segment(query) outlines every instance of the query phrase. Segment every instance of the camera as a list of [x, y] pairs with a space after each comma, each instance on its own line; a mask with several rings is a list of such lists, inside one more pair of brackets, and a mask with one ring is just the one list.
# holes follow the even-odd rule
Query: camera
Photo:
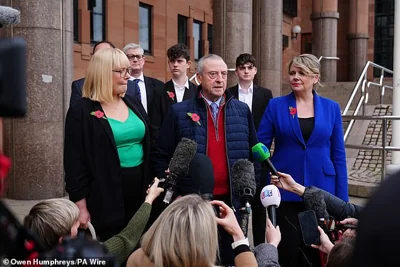
[[348, 229], [354, 229], [358, 228], [354, 225], [350, 224], [342, 224], [338, 221], [333, 218], [334, 217], [329, 217], [329, 219], [321, 221], [319, 221], [319, 225], [324, 231], [328, 236], [331, 242], [334, 243], [334, 242], [339, 240], [342, 234]]

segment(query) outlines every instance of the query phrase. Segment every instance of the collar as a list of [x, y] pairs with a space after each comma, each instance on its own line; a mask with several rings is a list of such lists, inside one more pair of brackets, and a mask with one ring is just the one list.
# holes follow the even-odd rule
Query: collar
[[[253, 93], [253, 82], [251, 82], [249, 89], [248, 87], [248, 92], [251, 93]], [[242, 90], [240, 83], [238, 83], [238, 89], [239, 91], [246, 92], [243, 88]]]
[[128, 79], [131, 81], [134, 81], [135, 79], [139, 79], [139, 80], [144, 82], [144, 77], [143, 72], [136, 78], [132, 76]]
[[208, 105], [212, 105], [210, 104], [213, 103], [213, 102], [217, 104], [218, 108], [220, 107], [221, 103], [221, 102], [224, 98], [224, 96], [221, 96], [218, 100], [214, 101], [211, 101], [206, 98], [202, 93], [203, 92], [200, 92], [201, 96], [208, 104]]
[[[186, 83], [185, 81], [184, 87], [185, 89], [189, 89], [189, 80], [190, 79], [186, 78]], [[172, 77], [171, 81], [172, 80], [174, 87], [176, 87], [181, 88], [174, 80]]]

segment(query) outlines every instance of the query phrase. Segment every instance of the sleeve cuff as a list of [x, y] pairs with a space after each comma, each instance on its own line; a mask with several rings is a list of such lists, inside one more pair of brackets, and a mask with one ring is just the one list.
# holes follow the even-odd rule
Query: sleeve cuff
[[241, 245], [245, 245], [249, 246], [249, 243], [248, 238], [246, 238], [242, 240], [239, 240], [235, 242], [232, 243], [232, 249], [234, 249], [239, 246]]

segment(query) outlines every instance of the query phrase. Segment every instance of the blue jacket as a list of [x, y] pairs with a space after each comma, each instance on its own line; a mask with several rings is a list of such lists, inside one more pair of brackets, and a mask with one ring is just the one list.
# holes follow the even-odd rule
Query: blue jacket
[[[168, 164], [179, 141], [184, 137], [197, 141], [197, 153], [207, 154], [207, 120], [208, 105], [199, 93], [195, 98], [178, 103], [171, 106], [160, 130], [152, 156], [153, 166], [156, 176], [161, 177], [165, 176], [165, 171], [168, 167]], [[239, 159], [252, 159], [251, 149], [258, 141], [251, 113], [247, 105], [234, 98], [227, 90], [225, 93], [225, 116], [224, 121], [225, 125], [226, 149], [229, 170], [229, 175], [231, 176], [230, 170], [235, 162]], [[190, 179], [181, 179], [179, 185], [184, 192], [191, 185]], [[197, 114], [200, 118], [200, 125], [188, 116], [188, 112]], [[232, 194], [232, 183], [230, 178], [231, 186], [231, 198], [237, 209], [239, 206], [239, 200]], [[256, 184], [259, 185], [259, 166], [257, 163], [256, 168]], [[197, 89], [200, 93], [201, 86]]]
[[[305, 144], [301, 131], [297, 115], [291, 115], [289, 108], [296, 107], [296, 100], [293, 93], [288, 95], [271, 99], [267, 108], [264, 114], [258, 130], [258, 139], [270, 149], [273, 140], [275, 139], [275, 146], [273, 155], [271, 160], [277, 170], [289, 174], [299, 183], [305, 186], [316, 186], [329, 192], [345, 201], [348, 201], [348, 183], [344, 139], [341, 114], [339, 104], [331, 100], [320, 96], [313, 90], [314, 100], [314, 113], [315, 119], [314, 128], [308, 141]], [[303, 201], [300, 197], [285, 190], [281, 190], [282, 196], [282, 201]], [[269, 182], [269, 176], [266, 176], [267, 182]]]

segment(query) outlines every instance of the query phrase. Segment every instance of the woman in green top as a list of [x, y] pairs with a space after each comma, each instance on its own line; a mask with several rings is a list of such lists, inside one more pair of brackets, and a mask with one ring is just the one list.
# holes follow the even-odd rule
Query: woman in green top
[[82, 94], [83, 98], [68, 110], [65, 129], [64, 160], [66, 188], [70, 198], [80, 209], [80, 223], [84, 227], [90, 219], [101, 241], [105, 240], [119, 232], [124, 228], [143, 202], [146, 195], [147, 188], [153, 179], [150, 175], [150, 135], [148, 117], [141, 103], [133, 97], [125, 96], [128, 80], [132, 71], [127, 57], [121, 50], [114, 48], [108, 48], [97, 51], [93, 56], [89, 64]]

